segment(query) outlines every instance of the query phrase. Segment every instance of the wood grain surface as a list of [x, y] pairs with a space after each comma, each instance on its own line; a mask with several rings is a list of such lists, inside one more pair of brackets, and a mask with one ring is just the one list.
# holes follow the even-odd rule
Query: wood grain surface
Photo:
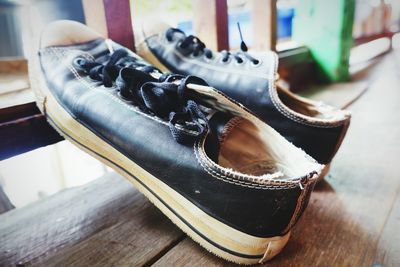
[[183, 234], [151, 204], [127, 181], [118, 175], [112, 173], [84, 186], [66, 190], [53, 196], [23, 208], [10, 211], [0, 216], [0, 266], [23, 266], [27, 265], [42, 266], [137, 266], [151, 263], [182, 238]]

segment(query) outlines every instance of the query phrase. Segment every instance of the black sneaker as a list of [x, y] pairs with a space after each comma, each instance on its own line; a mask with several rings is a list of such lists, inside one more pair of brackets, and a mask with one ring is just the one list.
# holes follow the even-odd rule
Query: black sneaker
[[278, 58], [274, 52], [267, 52], [256, 54], [251, 54], [243, 50], [247, 50], [246, 45], [242, 44], [242, 51], [234, 52], [223, 51], [218, 53], [210, 50], [195, 36], [186, 36], [185, 33], [160, 22], [146, 22], [135, 31], [137, 53], [145, 59], [163, 71], [177, 73], [184, 75], [195, 75], [206, 80], [209, 84], [244, 105], [295, 145], [303, 149], [320, 163], [327, 164], [321, 177], [328, 171], [329, 164], [340, 146], [350, 123], [350, 112], [336, 109], [325, 104], [300, 97], [276, 85]]
[[109, 40], [105, 40], [82, 24], [68, 21], [61, 21], [50, 24], [42, 35], [41, 48], [37, 57], [30, 61], [31, 84], [37, 95], [37, 104], [52, 126], [68, 140], [114, 169], [127, 178], [182, 230], [208, 250], [225, 259], [238, 263], [250, 264], [268, 260], [280, 252], [289, 239], [290, 231], [306, 207], [317, 177], [322, 167], [302, 151], [291, 144], [270, 127], [248, 112], [244, 108], [210, 87], [202, 80], [193, 76], [165, 75], [130, 51]]

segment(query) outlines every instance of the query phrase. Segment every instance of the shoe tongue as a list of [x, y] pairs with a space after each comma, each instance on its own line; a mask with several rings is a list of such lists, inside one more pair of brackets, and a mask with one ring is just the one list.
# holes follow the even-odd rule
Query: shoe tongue
[[209, 133], [206, 140], [205, 145], [205, 150], [209, 158], [213, 160], [214, 162], [218, 163], [218, 160], [220, 148], [220, 144], [223, 136], [226, 130], [226, 125], [227, 127], [228, 122], [235, 117], [231, 115], [223, 112], [218, 112], [211, 114], [208, 120], [209, 124]]

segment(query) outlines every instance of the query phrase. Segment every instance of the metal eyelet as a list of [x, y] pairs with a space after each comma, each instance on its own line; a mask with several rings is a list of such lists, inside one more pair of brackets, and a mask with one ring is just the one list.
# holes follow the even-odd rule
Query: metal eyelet
[[262, 61], [257, 59], [257, 63], [254, 63], [254, 61], [251, 61], [251, 65], [254, 67], [257, 67], [261, 65]]
[[106, 86], [100, 82], [99, 81], [97, 86], [100, 86], [106, 90], [111, 91], [118, 91], [119, 93], [119, 89], [114, 83], [113, 85], [108, 87]]
[[198, 54], [195, 56], [192, 52], [189, 56], [189, 58], [191, 58], [195, 59], [200, 57], [200, 54]]
[[214, 57], [215, 56], [211, 56], [211, 58], [207, 57], [206, 54], [203, 54], [203, 58], [205, 62], [209, 62], [213, 61]]
[[228, 57], [228, 58], [225, 62], [222, 57], [221, 57], [219, 61], [221, 64], [229, 64], [231, 61], [232, 60], [231, 57]]
[[246, 62], [245, 61], [243, 58], [241, 62], [237, 62], [239, 61], [235, 60], [235, 65], [242, 65]]
[[78, 56], [80, 57], [75, 57], [77, 58], [73, 59], [72, 65], [76, 68], [80, 70], [84, 70], [83, 69], [80, 63], [81, 62], [84, 60], [86, 60], [85, 58]]

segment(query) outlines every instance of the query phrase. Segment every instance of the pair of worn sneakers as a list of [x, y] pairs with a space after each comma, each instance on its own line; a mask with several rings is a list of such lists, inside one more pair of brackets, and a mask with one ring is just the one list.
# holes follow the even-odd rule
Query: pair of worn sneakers
[[161, 24], [148, 25], [135, 32], [138, 55], [110, 40], [105, 39], [84, 25], [70, 20], [51, 23], [42, 34], [39, 52], [29, 61], [31, 84], [37, 97], [38, 106], [53, 127], [68, 140], [113, 168], [128, 179], [183, 231], [209, 251], [227, 260], [244, 264], [263, 263], [279, 253], [288, 241], [291, 230], [305, 209], [316, 181], [329, 163], [340, 145], [349, 124], [350, 116], [347, 112], [301, 98], [276, 86], [277, 58], [273, 52], [251, 55], [244, 51], [234, 53], [226, 52], [217, 53], [210, 50], [197, 38]]

